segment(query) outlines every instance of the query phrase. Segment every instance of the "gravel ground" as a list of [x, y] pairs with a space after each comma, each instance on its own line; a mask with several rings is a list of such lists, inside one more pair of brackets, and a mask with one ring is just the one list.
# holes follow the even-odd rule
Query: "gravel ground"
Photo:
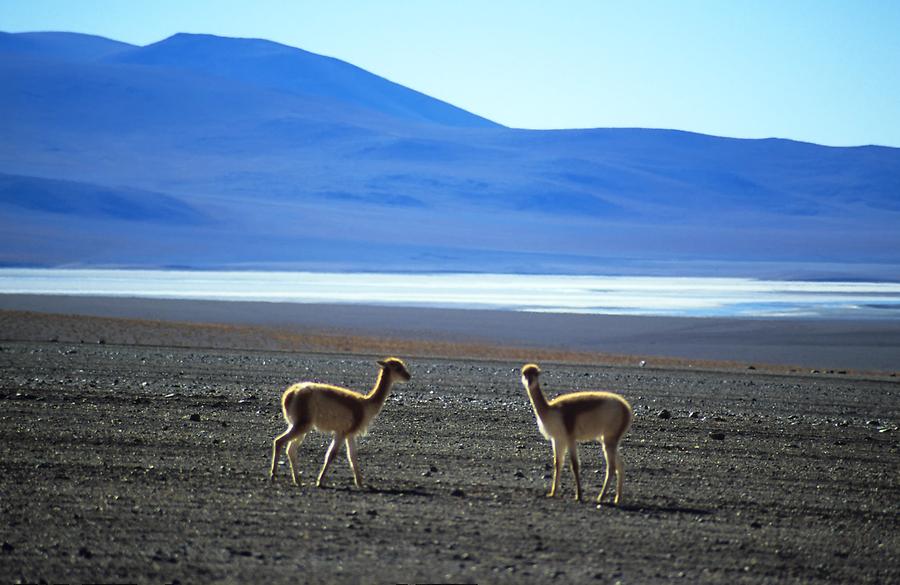
[[277, 400], [289, 382], [318, 379], [366, 391], [375, 379], [375, 356], [24, 342], [0, 343], [0, 469], [2, 536], [0, 579], [5, 582], [78, 582], [609, 583], [900, 583], [900, 458], [897, 427], [900, 386], [895, 381], [824, 377], [542, 364], [546, 393], [594, 388], [618, 391], [633, 403], [637, 418], [621, 449], [627, 472], [623, 507], [594, 507], [602, 477], [599, 445], [586, 443], [580, 450], [588, 502], [575, 503], [571, 471], [563, 475], [563, 498], [544, 498], [550, 479], [550, 446], [540, 435], [518, 376], [519, 362], [407, 359], [414, 379], [395, 391], [359, 448], [366, 488], [356, 490], [343, 452], [322, 489], [312, 486], [328, 439], [313, 432], [299, 450], [305, 485], [292, 486], [286, 465], [273, 483], [266, 476], [272, 438], [284, 428]]

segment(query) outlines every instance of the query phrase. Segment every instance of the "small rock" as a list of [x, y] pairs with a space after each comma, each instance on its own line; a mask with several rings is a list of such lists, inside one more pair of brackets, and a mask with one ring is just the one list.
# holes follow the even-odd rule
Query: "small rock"
[[456, 488], [451, 491], [450, 495], [454, 497], [464, 497], [466, 496], [465, 492], [462, 489]]
[[90, 550], [85, 547], [80, 547], [77, 553], [80, 557], [89, 559], [92, 558], [93, 554]]
[[377, 510], [371, 509], [369, 510], [367, 510], [366, 514], [372, 517], [376, 517], [378, 514]]
[[525, 477], [524, 473], [520, 470], [517, 470], [514, 475], [517, 478], [523, 478]]
[[189, 420], [193, 422], [199, 422], [201, 421], [201, 417], [199, 413], [193, 413], [189, 416]]
[[689, 414], [689, 418], [695, 419], [700, 417], [700, 413], [696, 411], [691, 411]]
[[434, 473], [438, 472], [438, 468], [434, 465], [431, 465], [429, 469], [430, 471], [430, 472]]
[[868, 420], [866, 424], [868, 425], [875, 426], [879, 426], [881, 425], [880, 421], [876, 420], [872, 419], [874, 420]]
[[724, 440], [725, 438], [725, 434], [721, 432], [709, 432], [709, 437], [714, 440]]
[[752, 365], [751, 365], [746, 368], [749, 370], [756, 370], [756, 367]]
[[670, 419], [672, 415], [671, 414], [667, 409], [662, 409], [664, 410], [659, 411], [657, 415], [658, 418], [663, 419]]
[[2, 551], [5, 552], [11, 552], [14, 550], [14, 546], [8, 542], [3, 541], [2, 546]]
[[754, 522], [751, 522], [750, 526], [755, 529], [758, 529], [762, 527], [762, 525], [761, 523], [757, 521], [752, 521]]

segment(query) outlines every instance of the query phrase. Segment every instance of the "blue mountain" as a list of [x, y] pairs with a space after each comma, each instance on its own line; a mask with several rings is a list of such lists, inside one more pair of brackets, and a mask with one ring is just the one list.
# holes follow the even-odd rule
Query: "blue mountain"
[[68, 61], [78, 61], [98, 59], [136, 46], [98, 36], [65, 32], [35, 32], [11, 34], [0, 31], [0, 53], [50, 58]]
[[109, 55], [108, 62], [178, 69], [206, 76], [217, 76], [263, 88], [278, 90], [306, 96], [314, 96], [356, 105], [411, 121], [435, 122], [443, 125], [465, 127], [493, 127], [497, 124], [456, 107], [375, 75], [346, 62], [265, 40], [221, 37], [181, 33], [151, 45]]
[[8, 264], [169, 265], [374, 270], [473, 270], [477, 271], [733, 273], [773, 276], [816, 275], [895, 277], [900, 271], [900, 149], [875, 146], [836, 148], [779, 139], [745, 140], [653, 129], [520, 130], [505, 127], [340, 61], [268, 41], [179, 34], [144, 48], [74, 33], [0, 34], [0, 196], [0, 262]]

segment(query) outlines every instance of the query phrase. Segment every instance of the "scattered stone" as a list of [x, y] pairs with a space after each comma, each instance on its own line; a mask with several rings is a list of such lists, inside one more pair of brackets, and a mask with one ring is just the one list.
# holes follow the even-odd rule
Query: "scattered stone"
[[881, 425], [880, 421], [876, 420], [872, 419], [874, 420], [868, 420], [866, 424], [872, 426], [879, 426]]
[[459, 488], [455, 488], [451, 491], [450, 495], [454, 497], [465, 497], [466, 495], [464, 491]]
[[520, 470], [517, 470], [514, 475], [517, 478], [523, 478], [525, 477], [524, 473]]
[[431, 465], [429, 469], [430, 471], [430, 472], [434, 473], [438, 472], [438, 468], [434, 465]]
[[751, 365], [746, 368], [749, 370], [756, 370], [756, 367], [752, 365]]
[[689, 418], [695, 419], [700, 417], [700, 416], [699, 412], [695, 411], [691, 411], [689, 414]]
[[5, 552], [11, 552], [14, 550], [14, 546], [8, 542], [3, 541], [2, 546], [2, 551]]
[[659, 411], [657, 415], [658, 418], [663, 419], [670, 419], [672, 415], [671, 414], [669, 410], [665, 409]]
[[93, 557], [93, 554], [90, 550], [85, 547], [80, 547], [77, 552], [78, 556], [79, 556], [83, 558], [89, 559]]
[[709, 432], [709, 437], [714, 440], [724, 440], [725, 438], [725, 434], [721, 432]]
[[189, 420], [193, 422], [200, 422], [201, 420], [201, 415], [198, 413], [193, 413], [189, 416]]
[[367, 510], [366, 514], [372, 517], [376, 517], [378, 514], [377, 510], [373, 509], [369, 509], [371, 510]]

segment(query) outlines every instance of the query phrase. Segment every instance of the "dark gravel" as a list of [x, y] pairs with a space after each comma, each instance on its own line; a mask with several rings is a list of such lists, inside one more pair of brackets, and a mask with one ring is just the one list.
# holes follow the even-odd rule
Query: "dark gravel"
[[518, 377], [519, 363], [408, 360], [414, 380], [396, 390], [359, 449], [366, 489], [354, 489], [344, 454], [335, 462], [324, 490], [311, 485], [324, 455], [326, 436], [311, 433], [300, 450], [305, 486], [291, 486], [286, 466], [273, 484], [266, 477], [271, 440], [283, 427], [277, 398], [288, 383], [312, 378], [366, 390], [376, 371], [373, 357], [4, 342], [0, 348], [0, 520], [0, 578], [4, 582], [308, 582], [649, 583], [676, 580], [689, 583], [900, 583], [900, 458], [897, 427], [900, 386], [892, 382], [813, 377], [777, 377], [753, 372], [715, 373], [542, 364], [546, 391], [604, 388], [619, 391], [633, 403], [637, 418], [621, 449], [627, 471], [624, 507], [594, 507], [601, 480], [599, 445], [580, 448], [588, 502], [576, 503], [570, 470], [563, 477], [563, 498], [546, 499], [550, 470], [550, 445], [540, 436]]

